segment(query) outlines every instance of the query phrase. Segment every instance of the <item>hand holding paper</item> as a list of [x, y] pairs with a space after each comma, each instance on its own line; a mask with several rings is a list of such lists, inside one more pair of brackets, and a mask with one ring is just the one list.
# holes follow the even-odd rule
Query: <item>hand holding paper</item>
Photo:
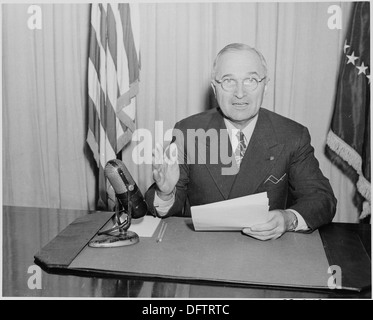
[[192, 206], [191, 211], [194, 227], [196, 231], [224, 231], [241, 230], [246, 227], [249, 227], [267, 222], [270, 219], [267, 192], [242, 197], [198, 206]]
[[260, 240], [265, 240], [276, 239], [282, 236], [287, 230], [287, 225], [289, 220], [288, 215], [294, 215], [294, 213], [283, 210], [273, 210], [269, 212], [271, 218], [267, 222], [253, 226], [254, 227], [245, 228], [241, 231], [245, 234]]

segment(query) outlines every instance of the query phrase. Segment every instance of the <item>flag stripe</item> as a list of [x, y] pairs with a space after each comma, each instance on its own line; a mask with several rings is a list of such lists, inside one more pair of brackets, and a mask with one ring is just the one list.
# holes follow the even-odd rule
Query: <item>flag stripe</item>
[[96, 137], [90, 129], [88, 129], [87, 138], [87, 142], [93, 154], [94, 158], [97, 164], [98, 162], [99, 164], [99, 148]]
[[[89, 98], [88, 104], [89, 110], [88, 115], [89, 119], [88, 123], [88, 127], [90, 134], [92, 137], [91, 138], [95, 139], [95, 145], [98, 147], [95, 147], [95, 151], [94, 153], [96, 161], [98, 164], [99, 154], [98, 150], [99, 152], [97, 141], [99, 141], [100, 137], [100, 128], [99, 117], [96, 111], [96, 109], [94, 103], [90, 97]], [[94, 141], [89, 140], [91, 141], [90, 145], [92, 150], [92, 142]]]
[[[132, 83], [129, 90], [119, 97], [117, 101], [117, 113], [119, 113], [125, 109], [125, 108], [131, 104], [133, 98], [137, 95], [138, 91], [138, 83], [137, 81], [133, 83]], [[134, 119], [134, 117], [130, 117], [133, 119]]]
[[112, 160], [110, 159], [115, 159], [116, 155], [116, 154], [111, 144], [108, 140], [108, 138], [105, 131], [103, 127], [101, 125], [100, 130], [100, 137], [101, 135], [100, 144], [100, 163], [103, 168], [105, 167], [107, 161]]
[[116, 138], [116, 126], [112, 124], [116, 124], [116, 115], [112, 106], [111, 103], [110, 99], [106, 99], [106, 104], [101, 103], [100, 106], [101, 124], [104, 128], [107, 137], [108, 143], [110, 143], [112, 150], [116, 150], [117, 145]]
[[[128, 127], [129, 130], [133, 132], [135, 129], [135, 125], [133, 119], [125, 112], [121, 112], [117, 114], [117, 116], [120, 120], [120, 121], [124, 126]], [[130, 107], [132, 106], [127, 106], [127, 108]], [[126, 131], [125, 129], [124, 131]]]
[[[117, 66], [118, 92], [118, 96], [122, 95], [126, 91], [129, 86], [128, 67], [128, 62], [126, 54], [125, 47], [123, 41], [118, 41], [117, 50]], [[123, 30], [121, 22], [121, 18], [119, 10], [115, 10], [114, 13], [115, 18], [119, 23], [116, 24], [117, 28], [117, 39], [123, 39]]]
[[[139, 70], [141, 69], [140, 62], [140, 17], [139, 8], [138, 4], [130, 3], [129, 8], [130, 6], [130, 11], [131, 23], [132, 31], [134, 42], [135, 49], [137, 54]], [[139, 79], [140, 73], [139, 75], [139, 71], [136, 79]]]
[[[90, 74], [89, 83], [89, 106], [90, 110], [89, 119], [89, 127], [95, 137], [99, 140], [99, 126], [98, 124], [101, 120], [101, 124], [107, 132], [108, 139], [114, 151], [116, 148], [116, 127], [111, 124], [116, 122], [116, 116], [113, 107], [112, 107], [109, 99], [108, 98], [105, 105], [105, 96], [103, 91], [98, 80], [98, 76], [94, 67], [92, 63], [89, 63], [89, 70]], [[100, 109], [98, 112], [98, 107]]]
[[108, 32], [107, 30], [108, 50], [112, 58], [115, 70], [117, 69], [117, 64], [116, 66], [117, 58], [117, 36], [116, 27], [117, 23], [116, 23], [112, 9], [112, 5], [108, 7], [107, 16], [107, 24]]
[[100, 114], [97, 103], [98, 104], [104, 102], [104, 94], [102, 90], [100, 82], [98, 78], [98, 74], [95, 67], [92, 63], [93, 62], [89, 60], [88, 67], [89, 76], [88, 83], [88, 88], [89, 98], [91, 99], [93, 108], [95, 108], [89, 111], [91, 112], [95, 112], [94, 116], [100, 116]]
[[130, 10], [129, 6], [126, 6], [122, 4], [119, 7], [121, 14], [122, 23], [123, 27], [123, 43], [124, 43], [128, 59], [128, 63], [129, 75], [130, 84], [137, 80], [139, 76], [138, 59], [133, 36], [131, 22]]
[[100, 50], [99, 75], [99, 79], [101, 87], [104, 93], [106, 100], [106, 84], [106, 54], [107, 40], [107, 36], [106, 13], [104, 7], [106, 7], [106, 4], [102, 5], [102, 4], [99, 5], [100, 11], [100, 19], [95, 23], [94, 27], [98, 28], [100, 36], [97, 40]]
[[100, 42], [101, 46], [106, 46], [106, 39], [107, 35], [106, 28], [107, 30], [106, 12], [104, 8], [105, 4], [99, 4], [99, 15], [100, 19], [94, 24], [94, 28], [95, 27], [99, 30], [98, 34], [100, 34]]
[[96, 32], [94, 28], [91, 28], [90, 44], [89, 55], [89, 60], [92, 64], [95, 69], [96, 73], [99, 77], [99, 69], [97, 69], [95, 68], [99, 67], [100, 55], [100, 49], [99, 45], [97, 41], [97, 36]]

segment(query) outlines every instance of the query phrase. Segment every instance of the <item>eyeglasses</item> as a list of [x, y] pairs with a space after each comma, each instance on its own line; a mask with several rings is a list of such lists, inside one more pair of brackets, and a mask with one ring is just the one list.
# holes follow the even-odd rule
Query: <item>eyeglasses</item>
[[[228, 92], [234, 92], [237, 88], [238, 84], [238, 80], [230, 78], [224, 78], [226, 79], [218, 80], [214, 80], [222, 86], [223, 90], [227, 91]], [[252, 91], [253, 91], [258, 87], [259, 83], [266, 79], [266, 76], [261, 79], [258, 79], [254, 77], [247, 78], [243, 80], [243, 85], [247, 90]]]

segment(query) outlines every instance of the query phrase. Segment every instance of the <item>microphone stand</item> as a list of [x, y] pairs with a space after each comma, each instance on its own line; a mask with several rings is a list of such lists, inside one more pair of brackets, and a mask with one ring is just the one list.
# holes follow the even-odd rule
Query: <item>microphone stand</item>
[[[131, 184], [128, 189], [127, 196], [127, 210], [126, 210], [118, 197], [117, 198], [119, 210], [115, 211], [115, 215], [113, 217], [114, 222], [114, 226], [110, 229], [98, 232], [97, 236], [87, 244], [91, 247], [115, 247], [126, 246], [135, 244], [139, 242], [139, 236], [135, 232], [128, 230], [131, 224], [132, 216], [132, 202], [130, 199], [130, 191], [134, 190]], [[127, 217], [122, 222], [120, 218], [124, 215]]]

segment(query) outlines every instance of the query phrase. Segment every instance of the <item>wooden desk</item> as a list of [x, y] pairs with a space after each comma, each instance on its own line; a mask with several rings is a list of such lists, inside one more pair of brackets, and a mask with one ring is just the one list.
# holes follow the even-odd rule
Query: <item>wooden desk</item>
[[[360, 293], [348, 291], [324, 290], [295, 290], [256, 286], [226, 286], [207, 283], [196, 284], [171, 281], [144, 281], [138, 278], [112, 277], [94, 277], [51, 274], [41, 270], [41, 288], [30, 289], [28, 285], [35, 275], [35, 268], [34, 255], [61, 231], [77, 218], [87, 214], [87, 211], [38, 208], [15, 207], [3, 206], [3, 297], [21, 296], [26, 297], [100, 297], [177, 298], [371, 298], [371, 290], [366, 290]], [[346, 229], [356, 231], [369, 254], [371, 241], [370, 225], [352, 224], [335, 224]]]

